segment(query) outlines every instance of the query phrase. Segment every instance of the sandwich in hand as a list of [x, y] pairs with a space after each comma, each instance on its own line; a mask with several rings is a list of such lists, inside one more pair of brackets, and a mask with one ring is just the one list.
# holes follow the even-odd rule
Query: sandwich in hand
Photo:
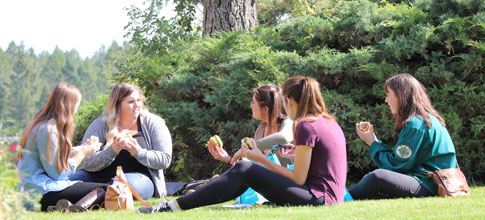
[[252, 141], [254, 139], [247, 137], [246, 137], [242, 139], [241, 142], [242, 147], [246, 147], [247, 149], [252, 150], [254, 147]]
[[135, 139], [134, 140], [133, 135], [137, 133], [137, 131], [135, 130], [125, 130], [120, 133], [123, 134], [124, 134], [124, 138], [125, 138], [130, 141], [134, 141]]
[[218, 135], [215, 135], [211, 137], [208, 143], [208, 144], [215, 145], [219, 148], [222, 149], [223, 145], [223, 143], [221, 139]]
[[98, 137], [93, 135], [94, 136], [91, 136], [88, 140], [88, 144], [90, 145], [99, 143], [99, 139]]
[[365, 133], [369, 132], [371, 125], [369, 122], [360, 122], [359, 125], [359, 129]]
[[96, 146], [96, 150], [99, 150], [101, 143], [99, 141], [98, 137], [93, 135], [94, 136], [90, 136], [90, 138], [85, 141], [82, 145], [73, 147], [72, 150], [73, 154], [75, 154], [81, 150], [83, 148], [89, 146]]
[[112, 129], [111, 131], [107, 133], [106, 138], [107, 141], [106, 146], [107, 146], [111, 145], [116, 137], [118, 137], [129, 141], [133, 141], [134, 140], [132, 136], [138, 132], [135, 130], [124, 130], [120, 132], [119, 133], [118, 129]]

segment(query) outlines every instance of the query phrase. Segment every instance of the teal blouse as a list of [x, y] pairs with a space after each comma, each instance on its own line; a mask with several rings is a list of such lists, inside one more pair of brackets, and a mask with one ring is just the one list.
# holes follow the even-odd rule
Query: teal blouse
[[391, 148], [381, 142], [374, 141], [371, 145], [369, 149], [372, 159], [379, 168], [390, 170], [412, 176], [416, 179], [429, 191], [436, 196], [437, 192], [437, 186], [433, 179], [422, 174], [431, 172], [437, 170], [456, 167], [456, 155], [454, 145], [446, 128], [442, 126], [438, 119], [430, 115], [431, 123], [431, 128], [428, 128], [422, 116], [413, 117], [400, 132], [398, 141], [395, 146]]

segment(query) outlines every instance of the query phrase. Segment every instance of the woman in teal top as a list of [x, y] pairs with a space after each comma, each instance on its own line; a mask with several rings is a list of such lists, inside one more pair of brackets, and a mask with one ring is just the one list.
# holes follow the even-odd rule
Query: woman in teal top
[[[56, 208], [67, 208], [68, 203], [63, 203], [62, 201], [74, 203], [78, 205], [83, 204], [83, 208], [88, 208], [91, 204], [85, 201], [89, 200], [90, 196], [89, 192], [99, 188], [106, 190], [107, 184], [73, 181], [68, 180], [68, 175], [74, 172], [83, 159], [90, 156], [100, 147], [100, 144], [87, 141], [82, 145], [74, 148], [71, 139], [74, 129], [74, 121], [73, 117], [77, 110], [81, 99], [81, 94], [78, 88], [66, 83], [60, 83], [54, 87], [43, 108], [35, 114], [33, 119], [23, 132], [17, 157], [19, 159], [18, 170], [21, 178], [18, 186], [18, 190], [28, 192], [34, 197], [39, 194], [43, 196], [40, 201], [42, 211], [47, 211], [48, 207], [56, 205]], [[100, 198], [97, 202], [98, 205], [104, 199]], [[26, 204], [27, 207], [33, 204]]]
[[431, 178], [422, 174], [438, 170], [456, 167], [456, 157], [454, 145], [445, 126], [445, 121], [432, 106], [428, 96], [422, 84], [412, 76], [408, 74], [400, 74], [388, 79], [385, 84], [386, 101], [395, 119], [395, 125], [394, 130], [399, 133], [399, 139], [392, 149], [377, 139], [372, 124], [369, 131], [365, 132], [356, 124], [357, 135], [370, 146], [369, 151], [373, 160], [378, 168], [366, 176], [349, 190], [354, 199], [366, 199], [433, 196], [437, 194], [437, 185]]

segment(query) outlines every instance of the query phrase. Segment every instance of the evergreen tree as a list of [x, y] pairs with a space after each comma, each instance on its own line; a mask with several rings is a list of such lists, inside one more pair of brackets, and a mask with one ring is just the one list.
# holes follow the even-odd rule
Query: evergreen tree
[[44, 52], [37, 56], [32, 48], [26, 49], [23, 44], [17, 45], [12, 41], [6, 51], [0, 50], [0, 88], [2, 92], [0, 95], [0, 127], [4, 131], [11, 131], [11, 133], [16, 133], [23, 129], [33, 116], [44, 104], [53, 87], [60, 82], [67, 82], [74, 85], [80, 89], [83, 94], [83, 98], [88, 100], [101, 94], [108, 92], [107, 73], [109, 68], [114, 68], [111, 63], [110, 59], [123, 48], [114, 42], [112, 48], [107, 49], [111, 52], [106, 52], [103, 46], [97, 54], [95, 54], [92, 59], [96, 62], [92, 62], [90, 58], [81, 59], [77, 51], [73, 50], [65, 52], [56, 47], [52, 54]]
[[15, 120], [6, 124], [9, 126], [24, 128], [37, 109], [36, 106], [40, 98], [40, 92], [44, 84], [40, 79], [40, 71], [36, 62], [36, 57], [32, 49], [26, 50], [23, 44], [17, 46], [14, 44], [10, 44], [6, 52], [10, 57], [9, 62], [12, 66], [12, 71], [9, 77], [10, 84], [9, 87], [10, 93], [7, 99], [7, 103], [11, 106], [3, 112], [7, 116]]

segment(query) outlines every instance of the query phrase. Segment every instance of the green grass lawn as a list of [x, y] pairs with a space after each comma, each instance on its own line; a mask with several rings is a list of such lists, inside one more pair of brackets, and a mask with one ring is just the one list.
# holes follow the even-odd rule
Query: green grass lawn
[[[25, 215], [26, 219], [46, 219], [50, 220], [63, 219], [114, 219], [118, 220], [129, 219], [158, 219], [162, 220], [171, 219], [281, 219], [289, 220], [287, 219], [485, 219], [485, 187], [473, 187], [471, 190], [471, 195], [467, 197], [447, 198], [435, 197], [429, 198], [358, 201], [349, 202], [339, 205], [316, 207], [303, 206], [301, 207], [272, 207], [268, 206], [260, 207], [254, 207], [243, 209], [235, 209], [221, 208], [222, 204], [216, 205], [175, 213], [137, 214], [133, 211], [93, 211], [82, 213], [50, 213], [30, 212]], [[159, 199], [152, 199], [147, 202], [155, 205]], [[139, 203], [135, 203], [135, 208], [142, 205]]]

